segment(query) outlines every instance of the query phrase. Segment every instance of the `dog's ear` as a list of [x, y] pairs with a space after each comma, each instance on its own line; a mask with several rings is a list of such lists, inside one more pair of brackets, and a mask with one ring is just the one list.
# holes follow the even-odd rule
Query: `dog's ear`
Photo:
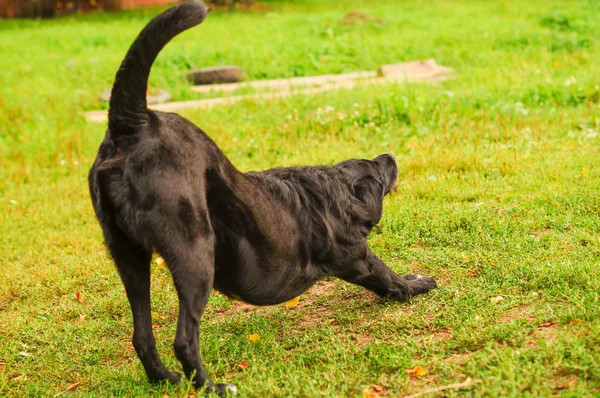
[[362, 203], [363, 222], [371, 228], [381, 219], [382, 213], [382, 205], [384, 194], [384, 188], [382, 183], [372, 176], [367, 175], [362, 177], [353, 184], [353, 196]]

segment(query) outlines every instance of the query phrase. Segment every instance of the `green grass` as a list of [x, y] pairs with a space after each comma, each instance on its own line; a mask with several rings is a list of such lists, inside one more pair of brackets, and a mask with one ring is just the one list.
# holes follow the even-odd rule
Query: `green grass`
[[[197, 98], [180, 76], [190, 67], [239, 63], [252, 79], [376, 69], [382, 64], [430, 57], [457, 70], [457, 79], [439, 85], [379, 86], [271, 102], [246, 102], [227, 107], [181, 113], [206, 130], [241, 171], [299, 164], [329, 164], [348, 158], [396, 152], [400, 169], [398, 191], [386, 200], [383, 219], [370, 236], [371, 247], [398, 273], [415, 272], [437, 277], [440, 288], [407, 304], [387, 303], [357, 287], [332, 280], [303, 295], [296, 310], [280, 306], [253, 310], [214, 293], [203, 318], [200, 343], [207, 368], [217, 381], [235, 383], [243, 397], [300, 396], [360, 396], [369, 385], [380, 384], [394, 397], [462, 381], [467, 377], [483, 381], [466, 390], [446, 392], [448, 396], [600, 396], [600, 105], [597, 65], [600, 55], [600, 4], [593, 1], [470, 1], [396, 0], [361, 2], [312, 0], [274, 3], [271, 13], [212, 13], [203, 25], [176, 38], [159, 57], [151, 77], [151, 86], [171, 90], [175, 100]], [[87, 192], [86, 175], [106, 127], [85, 122], [82, 112], [102, 107], [96, 96], [110, 85], [123, 54], [139, 30], [157, 10], [145, 10], [114, 15], [101, 13], [51, 21], [0, 21], [0, 384], [0, 396], [54, 396], [76, 381], [83, 384], [62, 396], [186, 396], [191, 386], [150, 385], [131, 346], [132, 321], [122, 285], [104, 249]], [[171, 349], [176, 325], [177, 299], [166, 267], [154, 265], [152, 284], [155, 331], [160, 353], [169, 367], [180, 369]], [[353, 9], [384, 19], [385, 24], [340, 25], [337, 21]], [[411, 379], [404, 370], [417, 366], [427, 368], [428, 375]], [[262, 337], [254, 344], [247, 337], [255, 333]], [[505, 298], [499, 304], [490, 302], [496, 295]]]

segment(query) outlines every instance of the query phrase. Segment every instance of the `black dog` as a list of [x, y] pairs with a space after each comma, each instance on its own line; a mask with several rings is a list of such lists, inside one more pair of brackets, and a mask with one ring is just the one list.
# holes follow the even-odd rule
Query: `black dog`
[[153, 380], [180, 381], [180, 375], [167, 369], [157, 354], [152, 328], [150, 304], [150, 260], [154, 250], [163, 256], [172, 274], [180, 304], [174, 349], [187, 377], [192, 377], [196, 387], [204, 386], [220, 395], [236, 389], [233, 385], [212, 383], [202, 363], [198, 347], [198, 329], [199, 321], [212, 289], [257, 305], [277, 304], [298, 296], [326, 276], [334, 276], [369, 289], [379, 295], [402, 301], [437, 287], [434, 279], [413, 275], [397, 276], [366, 246], [368, 233], [381, 218], [383, 198], [395, 184], [398, 172], [394, 156], [386, 153], [371, 160], [348, 160], [333, 166], [281, 168], [243, 174], [236, 169], [208, 136], [189, 121], [175, 114], [150, 111], [146, 105], [147, 81], [152, 63], [167, 42], [181, 32], [202, 22], [208, 9], [201, 3], [188, 2], [165, 11], [144, 28], [129, 50], [117, 73], [110, 102], [108, 130], [89, 175], [89, 185], [94, 208], [103, 231], [106, 244], [115, 262], [125, 287], [134, 317], [133, 344], [149, 378]]

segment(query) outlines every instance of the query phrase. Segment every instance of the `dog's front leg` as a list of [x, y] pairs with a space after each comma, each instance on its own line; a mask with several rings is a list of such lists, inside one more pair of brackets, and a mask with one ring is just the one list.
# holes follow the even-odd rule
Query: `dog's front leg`
[[178, 253], [171, 255], [165, 253], [165, 259], [171, 271], [179, 300], [179, 313], [176, 336], [174, 344], [175, 353], [182, 365], [184, 372], [188, 378], [193, 377], [193, 383], [196, 388], [206, 387], [206, 392], [213, 392], [221, 396], [236, 392], [235, 386], [228, 384], [217, 384], [213, 383], [204, 367], [199, 351], [199, 322], [212, 290], [214, 278], [214, 246], [211, 239], [198, 239], [197, 242], [187, 247], [181, 244], [175, 245], [178, 249]]
[[425, 293], [437, 287], [436, 281], [432, 278], [409, 274], [401, 277], [394, 272], [380, 259], [369, 249], [366, 258], [351, 265], [350, 268], [345, 269], [339, 277], [344, 280], [364, 287], [383, 297], [391, 298], [400, 301], [408, 301], [411, 297]]

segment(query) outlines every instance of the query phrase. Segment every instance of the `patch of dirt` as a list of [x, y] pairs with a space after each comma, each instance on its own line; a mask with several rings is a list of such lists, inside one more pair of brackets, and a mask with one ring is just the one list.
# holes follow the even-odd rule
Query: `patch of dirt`
[[323, 280], [318, 282], [305, 294], [308, 296], [315, 296], [328, 295], [332, 294], [335, 290], [339, 288], [339, 282], [332, 280]]
[[442, 362], [449, 364], [463, 365], [464, 364], [468, 362], [476, 353], [477, 352], [468, 352], [466, 353], [461, 353], [455, 354], [443, 360]]
[[552, 231], [552, 229], [548, 227], [544, 227], [544, 228], [538, 230], [534, 229], [535, 230], [530, 231], [530, 233], [535, 239], [539, 241], [542, 237], [548, 234]]
[[358, 335], [352, 335], [351, 338], [358, 348], [361, 349], [367, 346], [371, 341], [371, 336], [364, 334], [360, 334]]
[[565, 375], [554, 375], [553, 380], [555, 386], [554, 389], [558, 391], [571, 389], [577, 385], [579, 379], [575, 375], [571, 374]]
[[[280, 309], [284, 304], [262, 307], [256, 306], [239, 301], [231, 300], [231, 305], [225, 308], [215, 309], [209, 316], [218, 318], [222, 318], [228, 316], [252, 313], [258, 313], [267, 314]], [[330, 280], [324, 280], [317, 282], [311, 289], [300, 296], [300, 300], [298, 304], [295, 308], [288, 310], [293, 311], [312, 305], [317, 298], [332, 295], [339, 287], [339, 282]], [[311, 312], [315, 314], [307, 314], [312, 318], [301, 323], [306, 326], [312, 326], [314, 323], [323, 321], [325, 316], [331, 313], [328, 307], [321, 306]], [[346, 300], [355, 299], [353, 297]]]
[[498, 321], [501, 324], [505, 324], [514, 321], [518, 319], [523, 319], [529, 322], [533, 322], [537, 319], [533, 313], [533, 310], [530, 305], [523, 305], [518, 308], [513, 310], [506, 315], [500, 318]]
[[354, 11], [347, 14], [344, 18], [340, 20], [340, 23], [347, 25], [354, 24], [358, 22], [367, 22], [379, 24], [383, 24], [383, 20], [376, 17], [370, 16], [362, 12], [358, 12]]
[[537, 346], [539, 341], [542, 340], [547, 342], [551, 342], [555, 340], [559, 330], [559, 328], [557, 324], [551, 322], [547, 322], [538, 326], [538, 328], [528, 335], [525, 343], [528, 348], [535, 349]]
[[299, 324], [307, 328], [311, 328], [318, 324], [329, 323], [327, 324], [334, 325], [337, 323], [336, 319], [332, 317], [332, 312], [329, 308], [325, 306], [321, 306], [316, 308], [309, 313], [305, 313], [303, 318]]
[[420, 344], [427, 342], [430, 343], [437, 343], [448, 340], [452, 339], [452, 334], [451, 330], [447, 329], [441, 329], [434, 331], [430, 332], [417, 337], [416, 342]]

